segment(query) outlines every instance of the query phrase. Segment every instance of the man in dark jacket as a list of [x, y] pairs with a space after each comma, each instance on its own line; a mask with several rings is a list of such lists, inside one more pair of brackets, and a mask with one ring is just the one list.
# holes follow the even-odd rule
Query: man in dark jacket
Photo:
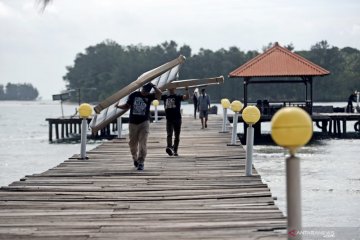
[[[181, 101], [188, 100], [189, 96], [188, 88], [186, 88], [186, 95], [179, 95], [175, 93], [175, 88], [170, 88], [172, 89], [168, 89], [169, 93], [168, 95], [162, 95], [161, 100], [165, 101], [164, 102], [164, 107], [166, 116], [167, 142], [166, 152], [167, 152], [169, 156], [178, 156], [178, 148], [180, 140], [180, 136], [182, 120], [181, 111]], [[172, 144], [172, 137], [174, 133], [174, 144]]]
[[346, 107], [346, 112], [351, 113], [353, 113], [354, 112], [353, 103], [354, 102], [356, 101], [356, 95], [357, 94], [353, 93], [349, 96], [348, 100], [347, 109]]
[[210, 96], [207, 94], [206, 93], [205, 89], [202, 89], [201, 92], [200, 96], [198, 98], [198, 102], [199, 116], [201, 121], [202, 127], [202, 129], [207, 128], [208, 115], [208, 111], [210, 107]]

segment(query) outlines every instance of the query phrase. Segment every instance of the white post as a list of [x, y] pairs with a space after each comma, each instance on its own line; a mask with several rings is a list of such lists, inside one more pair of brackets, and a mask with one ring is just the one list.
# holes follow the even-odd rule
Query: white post
[[227, 108], [223, 108], [223, 119], [222, 132], [226, 132], [227, 131], [226, 127], [227, 119]]
[[155, 122], [158, 122], [158, 110], [156, 105], [155, 108]]
[[[287, 205], [288, 229], [288, 233], [293, 232], [302, 231], [301, 214], [301, 195], [300, 172], [300, 159], [292, 155], [286, 159], [286, 181], [287, 201]], [[293, 237], [290, 233], [288, 239], [292, 239], [301, 240], [301, 235], [296, 234], [295, 233]]]
[[117, 134], [118, 132], [117, 136], [118, 138], [122, 138], [122, 118], [121, 116], [117, 118]]
[[357, 107], [359, 107], [359, 103], [360, 93], [359, 91], [356, 91], [357, 99]]
[[252, 163], [253, 151], [254, 133], [254, 129], [250, 123], [247, 129], [246, 147], [247, 148], [246, 155], [246, 176], [252, 176]]
[[61, 99], [61, 105], [62, 117], [64, 118], [63, 104], [62, 103], [63, 101]]
[[87, 134], [87, 119], [85, 118], [82, 119], [81, 132], [81, 151], [80, 158], [82, 159], [86, 159], [86, 150]]
[[233, 127], [232, 132], [231, 145], [235, 145], [236, 144], [237, 134], [237, 128], [238, 116], [238, 112], [235, 112], [233, 119]]

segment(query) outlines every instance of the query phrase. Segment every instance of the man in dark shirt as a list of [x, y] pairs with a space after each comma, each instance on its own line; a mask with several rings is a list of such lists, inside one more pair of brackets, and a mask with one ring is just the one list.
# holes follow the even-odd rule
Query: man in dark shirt
[[[164, 102], [164, 106], [166, 117], [167, 143], [166, 152], [171, 156], [178, 156], [178, 148], [180, 140], [180, 134], [182, 121], [181, 112], [180, 107], [181, 109], [181, 101], [188, 100], [189, 96], [188, 88], [186, 88], [186, 95], [179, 95], [175, 93], [175, 88], [171, 88], [173, 89], [168, 89], [169, 93], [168, 95], [162, 95], [161, 100], [165, 101]], [[174, 144], [172, 144], [172, 138], [174, 132]]]
[[347, 109], [346, 107], [346, 112], [351, 113], [355, 112], [354, 111], [353, 102], [357, 101], [356, 100], [356, 93], [352, 93], [349, 97], [348, 100]]
[[208, 115], [208, 111], [210, 107], [210, 96], [207, 94], [206, 93], [205, 89], [202, 89], [201, 92], [200, 96], [198, 98], [198, 102], [199, 116], [201, 121], [202, 127], [202, 129], [207, 128]]
[[193, 98], [194, 112], [194, 119], [196, 119], [196, 113], [198, 110], [198, 91], [195, 91], [198, 89], [196, 89], [193, 94]]
[[[139, 170], [144, 170], [144, 163], [147, 153], [147, 140], [149, 132], [150, 116], [150, 105], [154, 99], [160, 99], [162, 93], [161, 90], [151, 83], [148, 83], [142, 87], [141, 93], [137, 91], [130, 94], [125, 104], [116, 106], [121, 109], [130, 109], [129, 120], [129, 145], [132, 156], [134, 162], [134, 166]], [[155, 93], [150, 93], [152, 87], [155, 91]]]

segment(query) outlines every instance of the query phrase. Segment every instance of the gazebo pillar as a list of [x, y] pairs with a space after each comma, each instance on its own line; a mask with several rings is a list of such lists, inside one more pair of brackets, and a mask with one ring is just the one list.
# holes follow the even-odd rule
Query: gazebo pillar
[[310, 111], [309, 114], [312, 115], [313, 99], [313, 92], [312, 79], [313, 81], [312, 76], [309, 77], [310, 89], [310, 105], [311, 103], [310, 107]]
[[[312, 78], [311, 76], [309, 77], [303, 77], [303, 78], [306, 88], [305, 100], [306, 108], [307, 109], [309, 114], [311, 115], [312, 114], [313, 100], [313, 95], [312, 82]], [[310, 90], [310, 94], [309, 92]]]
[[243, 105], [244, 103], [244, 109], [247, 105], [248, 101], [247, 97], [248, 99], [247, 91], [248, 93], [247, 89], [250, 78], [246, 77], [244, 79], [243, 85], [244, 83], [244, 100]]
[[308, 81], [306, 77], [301, 78], [303, 79], [305, 86], [306, 90], [305, 88], [305, 103], [308, 99], [308, 95], [309, 91], [308, 86]]

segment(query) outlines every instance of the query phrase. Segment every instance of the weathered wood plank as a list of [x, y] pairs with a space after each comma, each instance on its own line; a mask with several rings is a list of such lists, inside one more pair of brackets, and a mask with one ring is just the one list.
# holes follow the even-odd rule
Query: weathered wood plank
[[128, 147], [127, 139], [117, 139], [104, 143], [87, 153], [89, 160], [78, 160], [76, 154], [57, 166], [42, 173], [26, 176], [20, 180], [0, 189], [0, 239], [148, 239], [153, 240], [188, 239], [285, 239], [286, 218], [276, 206], [269, 188], [263, 183], [255, 168], [251, 177], [244, 176], [245, 168], [245, 152], [242, 146], [227, 146], [231, 138], [230, 133], [220, 133], [222, 119], [218, 116], [210, 116], [208, 129], [201, 130], [199, 120], [195, 120], [191, 117], [184, 117], [179, 151], [180, 157], [170, 157], [165, 153], [166, 139], [165, 123], [161, 122], [151, 124], [151, 131], [148, 144], [148, 156], [145, 163], [145, 172], [139, 172], [134, 169]]

